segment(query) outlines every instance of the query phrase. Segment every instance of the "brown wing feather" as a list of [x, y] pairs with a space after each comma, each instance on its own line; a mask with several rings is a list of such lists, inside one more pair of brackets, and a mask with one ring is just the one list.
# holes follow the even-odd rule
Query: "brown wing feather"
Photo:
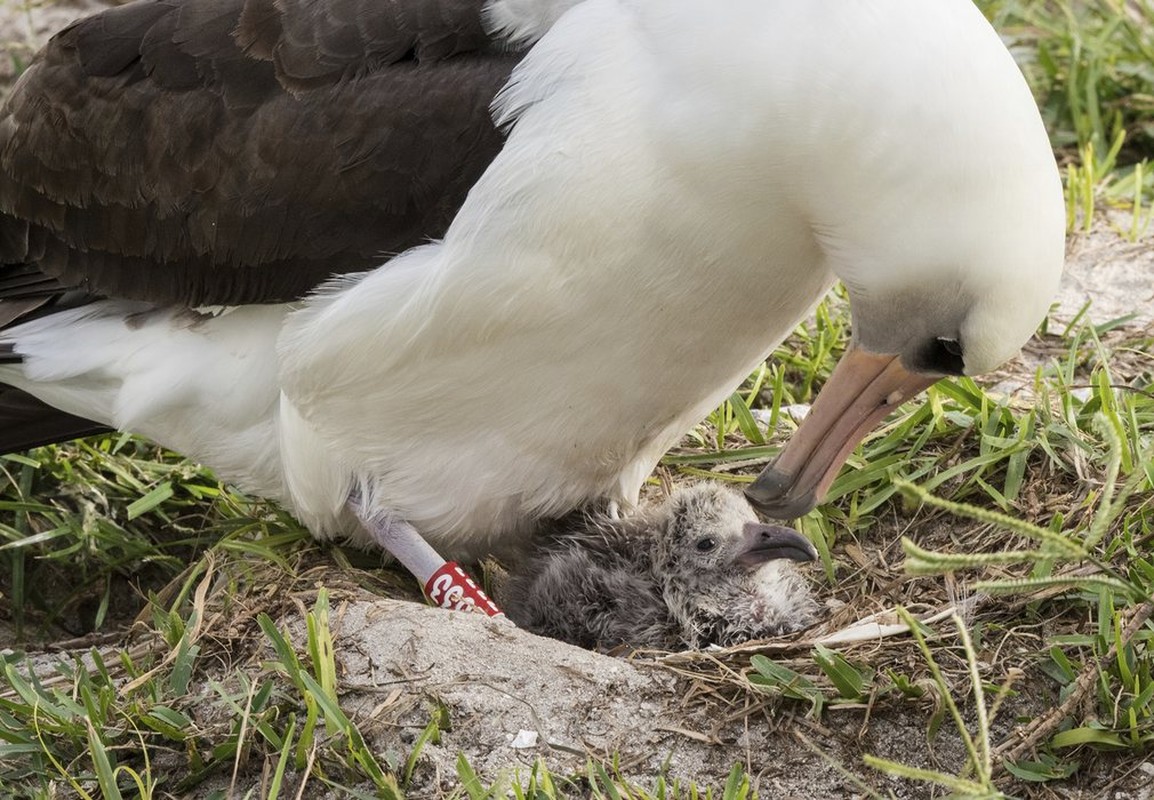
[[[0, 113], [0, 214], [0, 247], [34, 250], [37, 267], [60, 282], [104, 295], [189, 305], [284, 301], [298, 297], [332, 274], [369, 268], [387, 256], [442, 234], [468, 191], [503, 143], [489, 116], [489, 104], [519, 56], [494, 47], [481, 29], [479, 0], [142, 0], [78, 21], [54, 37], [22, 77]], [[0, 261], [33, 261], [24, 254], [8, 252]]]

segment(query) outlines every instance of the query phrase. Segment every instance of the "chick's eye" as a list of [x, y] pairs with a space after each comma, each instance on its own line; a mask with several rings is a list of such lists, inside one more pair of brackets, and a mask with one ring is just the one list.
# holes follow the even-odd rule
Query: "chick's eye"
[[706, 537], [698, 540], [696, 543], [696, 549], [700, 552], [708, 552], [712, 550], [716, 547], [716, 541], [710, 537]]

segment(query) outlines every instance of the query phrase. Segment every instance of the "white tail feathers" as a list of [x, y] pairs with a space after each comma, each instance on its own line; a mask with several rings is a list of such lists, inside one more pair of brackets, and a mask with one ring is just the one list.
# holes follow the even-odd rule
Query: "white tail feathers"
[[[353, 480], [349, 470], [337, 463], [325, 442], [299, 413], [289, 400], [282, 395], [280, 401], [278, 433], [281, 444], [283, 475], [288, 494], [295, 515], [316, 535], [325, 539], [362, 530], [345, 504], [353, 492]], [[367, 545], [367, 534], [361, 533], [365, 540], [359, 543]]]
[[213, 467], [223, 479], [235, 482], [246, 491], [283, 500], [276, 432], [278, 392], [275, 342], [287, 308], [283, 306], [253, 306], [212, 315], [187, 310], [155, 309], [136, 303], [106, 301], [36, 319], [2, 332], [0, 342], [10, 345], [23, 363], [0, 366], [0, 380], [23, 390], [57, 408], [118, 429], [133, 431]]

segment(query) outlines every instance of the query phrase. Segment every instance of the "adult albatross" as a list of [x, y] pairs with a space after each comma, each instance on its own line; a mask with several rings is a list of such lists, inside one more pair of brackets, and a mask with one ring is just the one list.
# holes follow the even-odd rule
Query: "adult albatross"
[[662, 452], [731, 392], [840, 277], [852, 301], [853, 344], [782, 455], [747, 492], [767, 516], [792, 518], [817, 503], [851, 448], [892, 408], [943, 375], [983, 373], [1013, 356], [1043, 317], [1062, 268], [1064, 218], [1058, 173], [1034, 102], [1010, 55], [970, 0], [320, 0], [141, 0], [73, 24], [54, 38], [23, 75], [0, 114], [0, 383], [0, 448], [20, 448], [105, 427], [136, 431], [203, 462], [246, 490], [284, 502], [318, 535], [393, 542], [419, 533], [448, 554], [465, 557], [520, 544], [535, 521], [601, 499], [629, 509]]

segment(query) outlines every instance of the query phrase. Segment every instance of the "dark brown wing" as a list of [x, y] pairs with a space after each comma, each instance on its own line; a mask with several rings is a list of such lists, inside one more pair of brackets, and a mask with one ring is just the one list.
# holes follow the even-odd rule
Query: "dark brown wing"
[[142, 0], [77, 22], [54, 37], [21, 78], [0, 114], [0, 264], [0, 284], [37, 283], [28, 266], [61, 284], [108, 296], [193, 305], [275, 302], [297, 298], [330, 275], [373, 267], [386, 256], [442, 234], [468, 191], [502, 145], [488, 105], [519, 57], [492, 44], [481, 27], [482, 0]]
[[[276, 302], [297, 298], [332, 274], [370, 268], [390, 255], [442, 234], [470, 188], [503, 144], [489, 116], [489, 104], [520, 56], [490, 43], [479, 22], [483, 0], [143, 0], [78, 21], [57, 35], [34, 60], [0, 111], [0, 327], [106, 296], [188, 305]], [[98, 424], [60, 412], [11, 387], [0, 386], [0, 453], [101, 431]], [[19, 360], [0, 346], [0, 362]]]

